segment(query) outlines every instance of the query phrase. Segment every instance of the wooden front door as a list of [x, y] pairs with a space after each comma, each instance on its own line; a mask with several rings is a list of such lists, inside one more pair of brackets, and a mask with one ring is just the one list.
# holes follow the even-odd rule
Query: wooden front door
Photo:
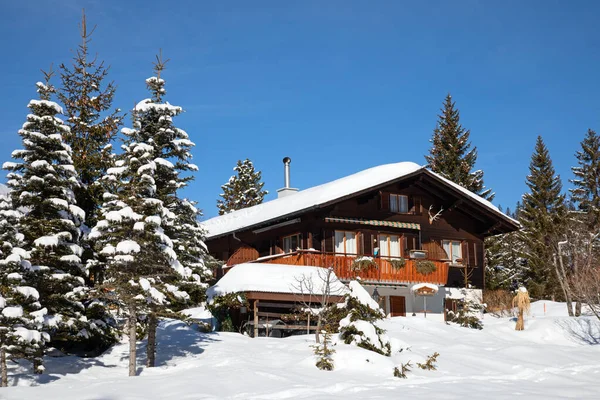
[[390, 296], [390, 307], [391, 311], [390, 313], [392, 317], [397, 316], [406, 316], [406, 308], [405, 299], [407, 299], [403, 296]]

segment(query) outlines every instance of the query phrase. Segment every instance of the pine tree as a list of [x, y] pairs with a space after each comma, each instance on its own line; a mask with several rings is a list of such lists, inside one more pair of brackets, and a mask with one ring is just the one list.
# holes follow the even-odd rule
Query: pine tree
[[465, 129], [460, 123], [460, 115], [449, 93], [445, 99], [444, 104], [431, 140], [432, 146], [426, 159], [429, 168], [433, 171], [462, 186], [488, 200], [492, 201], [495, 195], [490, 189], [486, 189], [483, 182], [483, 171], [479, 170], [473, 171], [477, 158], [477, 147], [472, 148], [469, 141], [470, 131]]
[[262, 203], [268, 191], [263, 190], [264, 183], [261, 180], [261, 171], [255, 171], [253, 163], [248, 159], [243, 161], [239, 160], [233, 170], [238, 174], [231, 177], [227, 183], [221, 186], [223, 193], [219, 196], [223, 198], [217, 200], [217, 206], [219, 210], [219, 216], [233, 211], [253, 206]]
[[[155, 76], [149, 78], [145, 81], [152, 98], [141, 101], [136, 107], [136, 115], [139, 119], [140, 129], [126, 132], [137, 140], [152, 143], [155, 171], [156, 198], [163, 202], [163, 206], [169, 213], [171, 220], [163, 226], [164, 232], [173, 242], [173, 248], [179, 262], [185, 271], [177, 286], [184, 291], [189, 291], [196, 303], [205, 299], [206, 282], [212, 274], [205, 264], [207, 253], [203, 240], [204, 232], [198, 220], [200, 213], [193, 202], [180, 196], [179, 192], [194, 179], [190, 173], [197, 171], [197, 166], [191, 162], [191, 150], [194, 145], [185, 131], [175, 126], [173, 119], [184, 111], [180, 108], [162, 100], [166, 94], [165, 81], [161, 76], [169, 60], [163, 60], [160, 53], [154, 65]], [[155, 331], [160, 313], [152, 313], [148, 330], [149, 334], [147, 366], [154, 366]], [[185, 306], [187, 302], [179, 305]]]
[[[486, 289], [494, 290], [498, 289], [511, 290], [515, 290], [520, 286], [528, 286], [528, 281], [526, 280], [527, 270], [523, 257], [523, 245], [519, 237], [519, 233], [515, 231], [509, 233], [493, 236], [486, 238], [485, 243], [486, 266], [485, 275]], [[518, 220], [518, 216], [521, 206], [519, 202], [514, 213], [507, 209], [504, 214]]]
[[[65, 109], [65, 113], [70, 130], [64, 134], [64, 140], [72, 149], [73, 164], [78, 173], [80, 185], [74, 188], [77, 204], [86, 212], [86, 224], [93, 227], [97, 219], [98, 209], [102, 201], [103, 188], [97, 184], [110, 164], [111, 143], [116, 137], [122, 118], [118, 109], [113, 110], [112, 105], [116, 88], [112, 81], [103, 86], [110, 69], [94, 57], [90, 57], [88, 47], [95, 27], [88, 33], [85, 13], [83, 13], [80, 27], [81, 42], [70, 65], [61, 64], [62, 89], [57, 94]], [[86, 253], [84, 259], [92, 257]]]
[[204, 230], [197, 219], [202, 215], [194, 201], [181, 197], [180, 191], [189, 185], [195, 176], [189, 174], [198, 170], [197, 166], [191, 162], [192, 157], [191, 150], [195, 145], [185, 131], [175, 126], [173, 119], [184, 111], [181, 107], [171, 105], [167, 102], [163, 102], [163, 98], [166, 94], [165, 81], [161, 76], [169, 60], [163, 60], [160, 53], [154, 66], [155, 75], [145, 81], [152, 97], [137, 104], [143, 108], [152, 105], [144, 115], [141, 128], [137, 133], [141, 139], [151, 141], [155, 149], [157, 198], [163, 201], [165, 207], [172, 213], [173, 223], [165, 226], [165, 233], [173, 240], [175, 253], [190, 279], [184, 279], [181, 283], [194, 297], [196, 303], [205, 300], [206, 281], [212, 277], [212, 271], [205, 265], [208, 256], [204, 240]]
[[153, 145], [146, 143], [129, 140], [123, 147], [124, 152], [116, 167], [109, 169], [104, 179], [113, 186], [111, 192], [104, 194], [104, 202], [101, 210], [102, 217], [90, 233], [90, 238], [95, 240], [98, 251], [103, 257], [103, 283], [98, 289], [109, 292], [112, 299], [123, 308], [127, 316], [130, 342], [130, 376], [136, 375], [136, 330], [138, 318], [154, 313], [158, 309], [168, 307], [169, 295], [186, 298], [187, 294], [179, 291], [171, 282], [178, 280], [173, 276], [184, 272], [175, 255], [172, 242], [164, 232], [163, 226], [169, 224], [170, 214], [164, 207], [162, 202], [156, 198], [155, 169], [153, 162]]
[[349, 284], [349, 293], [345, 295], [345, 300], [344, 309], [348, 312], [347, 316], [340, 321], [339, 326], [340, 338], [347, 344], [354, 344], [358, 346], [387, 356], [391, 356], [391, 344], [384, 330], [377, 325], [377, 322], [385, 318], [385, 315], [378, 305], [357, 281], [351, 281]]
[[31, 264], [26, 260], [27, 252], [20, 247], [23, 243], [23, 236], [16, 230], [21, 216], [20, 212], [12, 207], [12, 203], [9, 196], [0, 195], [0, 377], [0, 386], [4, 387], [8, 385], [7, 367], [6, 362], [7, 358], [13, 359], [24, 358], [32, 361], [40, 373], [43, 369], [41, 355], [41, 351], [49, 338], [47, 334], [41, 331], [47, 309], [41, 309], [39, 301], [39, 294], [36, 289], [28, 285], [32, 275]]
[[580, 211], [584, 212], [587, 216], [589, 227], [600, 226], [600, 136], [594, 131], [590, 129], [581, 144], [581, 150], [576, 152], [576, 157], [578, 161], [578, 166], [571, 168], [575, 178], [571, 180], [574, 186], [570, 191], [571, 195], [571, 201], [575, 203]]
[[81, 234], [80, 227], [85, 218], [85, 213], [76, 204], [73, 188], [77, 186], [76, 172], [71, 160], [71, 149], [62, 139], [69, 129], [56, 115], [62, 113], [61, 107], [50, 99], [55, 90], [49, 82], [53, 73], [46, 73], [46, 83], [37, 82], [40, 100], [31, 100], [28, 106], [31, 112], [19, 133], [23, 140], [24, 150], [14, 150], [12, 157], [22, 162], [6, 162], [2, 168], [12, 171], [7, 175], [14, 209], [25, 210], [17, 228], [23, 236], [23, 247], [27, 252], [33, 270], [38, 272], [32, 276], [31, 285], [39, 292], [41, 305], [48, 310], [47, 328], [51, 334], [54, 345], [62, 347], [62, 343], [72, 343], [84, 337], [91, 328], [84, 316], [84, 307], [79, 300], [85, 290], [81, 257], [82, 249], [78, 244]]
[[534, 152], [532, 156], [526, 183], [530, 192], [523, 195], [523, 203], [519, 213], [519, 221], [523, 228], [519, 233], [519, 237], [524, 245], [524, 256], [527, 262], [528, 272], [526, 277], [530, 282], [530, 292], [533, 298], [545, 298], [555, 296], [559, 294], [557, 281], [552, 269], [553, 256], [556, 252], [553, 245], [555, 239], [559, 237], [566, 214], [565, 197], [561, 192], [562, 188], [560, 177], [555, 173], [549, 153], [541, 137], [538, 136]]
[[161, 88], [164, 82], [159, 75], [165, 65], [159, 57], [157, 64], [157, 75], [145, 81], [150, 89], [155, 88], [154, 97], [138, 103], [133, 111], [134, 129], [125, 128], [121, 131], [127, 136], [122, 153], [103, 179], [111, 188], [104, 196], [104, 201], [101, 211], [102, 217], [89, 235], [104, 258], [104, 287], [112, 292], [116, 301], [123, 306], [128, 316], [130, 344], [130, 375], [135, 375], [136, 325], [139, 317], [145, 317], [148, 325], [147, 366], [154, 366], [156, 319], [162, 315], [171, 315], [174, 304], [189, 301], [189, 295], [179, 287], [182, 280], [188, 282], [195, 279], [193, 268], [179, 263], [177, 252], [185, 252], [193, 258], [194, 241], [176, 246], [167, 232], [184, 229], [180, 223], [186, 220], [175, 213], [183, 205], [189, 209], [187, 216], [197, 213], [188, 204], [178, 199], [175, 192], [190, 178], [180, 177], [178, 171], [194, 170], [195, 166], [181, 160], [189, 157], [186, 150], [193, 145], [184, 132], [172, 126], [172, 118], [182, 112], [181, 108], [160, 102], [165, 90]]

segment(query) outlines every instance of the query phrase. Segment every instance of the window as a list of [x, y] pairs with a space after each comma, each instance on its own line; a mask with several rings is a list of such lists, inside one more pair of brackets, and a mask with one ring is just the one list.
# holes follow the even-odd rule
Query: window
[[335, 231], [335, 253], [352, 254], [357, 254], [357, 247], [356, 232], [344, 231]]
[[401, 244], [402, 237], [398, 235], [394, 235], [380, 234], [379, 239], [380, 256], [387, 257], [401, 257]]
[[408, 213], [408, 196], [402, 195], [390, 194], [390, 211], [398, 213]]
[[462, 259], [461, 242], [457, 241], [443, 240], [442, 243], [443, 248], [449, 258], [453, 264], [458, 264], [462, 263]]
[[301, 236], [300, 234], [295, 234], [293, 235], [287, 236], [283, 238], [283, 250], [286, 254], [287, 253], [293, 252], [302, 247]]

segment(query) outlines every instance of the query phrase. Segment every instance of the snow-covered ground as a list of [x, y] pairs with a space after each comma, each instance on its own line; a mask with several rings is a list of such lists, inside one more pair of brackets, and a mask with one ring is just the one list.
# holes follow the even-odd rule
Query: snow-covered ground
[[[381, 324], [391, 337], [403, 342], [408, 349], [388, 357], [340, 343], [335, 346], [335, 371], [328, 372], [317, 370], [310, 346], [313, 342], [313, 336], [298, 336], [285, 339], [267, 338], [254, 339], [231, 333], [202, 334], [180, 322], [172, 321], [163, 323], [159, 330], [158, 367], [151, 369], [140, 368], [139, 377], [127, 378], [127, 343], [119, 344], [101, 357], [86, 359], [71, 357], [47, 358], [47, 374], [40, 377], [38, 387], [28, 387], [31, 383], [29, 375], [18, 375], [15, 383], [20, 386], [0, 390], [0, 399], [59, 399], [64, 400], [97, 399], [339, 399], [382, 399], [386, 398], [439, 399], [479, 398], [502, 399], [517, 396], [529, 399], [599, 399], [600, 392], [600, 322], [592, 317], [567, 318], [564, 303], [538, 302], [532, 305], [532, 315], [526, 319], [526, 331], [517, 332], [511, 319], [485, 316], [483, 330], [477, 331], [422, 318], [400, 317], [389, 319]], [[437, 371], [419, 370], [415, 364], [434, 352], [440, 352]], [[409, 360], [414, 364], [407, 380], [393, 377], [393, 367]], [[10, 373], [16, 372], [13, 364]]]

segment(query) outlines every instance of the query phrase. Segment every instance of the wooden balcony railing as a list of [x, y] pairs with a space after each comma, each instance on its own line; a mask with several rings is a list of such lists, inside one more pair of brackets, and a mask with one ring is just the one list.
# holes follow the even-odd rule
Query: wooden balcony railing
[[417, 260], [407, 259], [404, 268], [394, 269], [389, 261], [390, 260], [383, 257], [378, 257], [374, 258], [377, 268], [372, 267], [365, 271], [356, 272], [351, 269], [351, 266], [356, 257], [339, 254], [314, 252], [310, 251], [296, 251], [296, 252], [279, 255], [257, 260], [254, 262], [303, 266], [333, 267], [335, 272], [339, 279], [344, 280], [350, 280], [359, 277], [365, 282], [384, 283], [421, 283], [426, 282], [441, 285], [446, 285], [448, 278], [448, 263], [443, 261], [431, 260], [436, 265], [436, 271], [429, 274], [422, 274], [417, 272], [416, 265]]

